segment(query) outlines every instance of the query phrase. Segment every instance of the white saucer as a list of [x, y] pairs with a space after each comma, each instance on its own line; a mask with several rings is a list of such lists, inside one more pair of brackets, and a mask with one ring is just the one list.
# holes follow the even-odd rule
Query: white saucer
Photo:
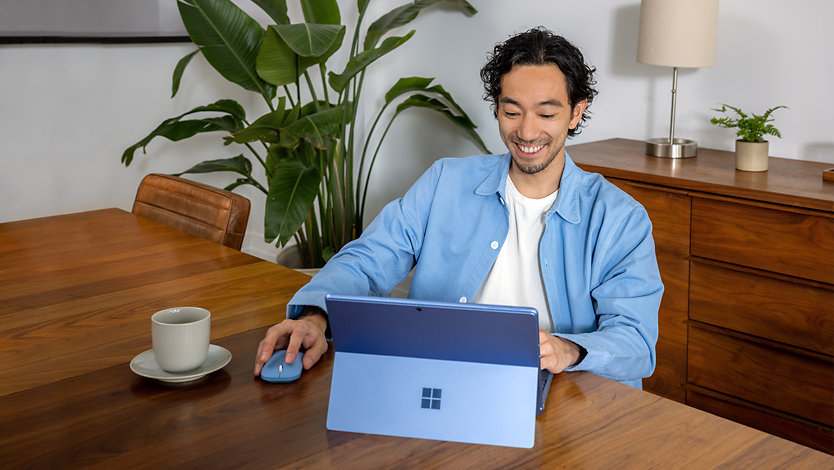
[[206, 375], [222, 368], [228, 364], [232, 357], [231, 353], [224, 348], [210, 343], [206, 360], [200, 367], [188, 371], [177, 373], [166, 372], [159, 367], [155, 360], [152, 349], [147, 350], [133, 358], [130, 365], [132, 371], [141, 376], [171, 383], [179, 383], [191, 381], [201, 378]]

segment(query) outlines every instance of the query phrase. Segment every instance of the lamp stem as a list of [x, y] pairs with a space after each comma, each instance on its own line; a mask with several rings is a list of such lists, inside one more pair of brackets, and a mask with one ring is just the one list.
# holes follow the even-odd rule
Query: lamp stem
[[676, 100], [677, 88], [678, 67], [673, 68], [672, 98], [670, 127], [668, 139], [664, 137], [649, 139], [646, 143], [646, 154], [652, 156], [672, 158], [684, 158], [697, 156], [697, 144], [694, 140], [677, 138], [676, 140], [674, 135], [675, 131]]
[[671, 92], [672, 94], [671, 117], [670, 123], [669, 144], [672, 145], [674, 144], [675, 116], [676, 112], [676, 90], [677, 86], [678, 68], [673, 66], [673, 79]]

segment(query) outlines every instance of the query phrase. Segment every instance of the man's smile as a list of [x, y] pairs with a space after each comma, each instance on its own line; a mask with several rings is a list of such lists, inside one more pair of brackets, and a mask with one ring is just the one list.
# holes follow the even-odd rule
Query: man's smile
[[531, 157], [535, 154], [539, 152], [540, 150], [546, 146], [546, 144], [535, 145], [535, 146], [520, 144], [522, 143], [515, 142], [515, 145], [522, 155]]

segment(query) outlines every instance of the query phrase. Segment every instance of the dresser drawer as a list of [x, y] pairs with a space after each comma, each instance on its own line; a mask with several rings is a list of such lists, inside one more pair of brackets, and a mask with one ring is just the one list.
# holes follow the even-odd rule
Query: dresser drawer
[[804, 420], [791, 415], [776, 413], [769, 409], [762, 408], [744, 401], [695, 386], [689, 386], [686, 393], [688, 405], [783, 438], [789, 439], [804, 445], [834, 455], [834, 431], [832, 427]]
[[834, 291], [828, 288], [822, 288], [731, 269], [692, 260], [690, 264], [690, 287], [689, 314], [691, 319], [806, 349], [834, 356]]
[[701, 387], [830, 426], [834, 425], [834, 365], [830, 359], [824, 360], [818, 357], [810, 357], [733, 336], [723, 334], [714, 329], [691, 322], [689, 329], [688, 368], [688, 382]]
[[653, 226], [652, 235], [655, 243], [658, 266], [664, 286], [664, 292], [658, 315], [659, 336], [656, 346], [656, 367], [651, 377], [643, 380], [644, 390], [685, 403], [687, 318], [689, 281], [690, 197], [682, 192], [610, 178], [611, 182], [630, 195], [646, 209]]
[[830, 284], [834, 283], [834, 219], [821, 215], [813, 215], [700, 197], [692, 197], [691, 251], [692, 255], [823, 282]]

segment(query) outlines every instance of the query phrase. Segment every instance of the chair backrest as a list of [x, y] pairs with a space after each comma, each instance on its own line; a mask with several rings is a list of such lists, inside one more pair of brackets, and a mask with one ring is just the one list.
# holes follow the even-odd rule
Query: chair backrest
[[239, 250], [244, 238], [250, 210], [250, 201], [241, 195], [200, 183], [174, 176], [159, 174], [149, 174], [140, 183], [132, 210], [134, 214], [159, 222], [174, 228]]

